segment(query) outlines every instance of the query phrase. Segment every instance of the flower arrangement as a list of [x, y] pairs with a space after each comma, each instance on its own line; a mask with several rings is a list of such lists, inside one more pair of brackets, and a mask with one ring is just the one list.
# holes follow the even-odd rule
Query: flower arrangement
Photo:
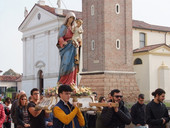
[[45, 89], [45, 95], [48, 96], [56, 96], [58, 92], [58, 87], [50, 87], [52, 88]]
[[70, 85], [73, 91], [72, 94], [72, 96], [87, 96], [91, 95], [91, 91], [89, 87], [82, 87], [84, 86], [80, 87], [76, 87], [74, 83]]
[[[76, 87], [74, 83], [73, 83], [70, 85], [73, 91], [71, 94], [71, 96], [87, 96], [91, 95], [91, 91], [89, 87], [82, 87], [84, 86], [80, 87]], [[58, 93], [58, 87], [61, 85], [59, 85], [55, 87], [51, 87], [47, 89], [45, 89], [45, 96], [56, 96]]]

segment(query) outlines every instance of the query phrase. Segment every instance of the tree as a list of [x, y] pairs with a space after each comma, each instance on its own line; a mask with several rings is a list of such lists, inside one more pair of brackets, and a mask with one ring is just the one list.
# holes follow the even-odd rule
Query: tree
[[10, 69], [4, 73], [2, 74], [5, 75], [16, 76], [20, 75], [19, 74], [15, 72], [11, 69]]

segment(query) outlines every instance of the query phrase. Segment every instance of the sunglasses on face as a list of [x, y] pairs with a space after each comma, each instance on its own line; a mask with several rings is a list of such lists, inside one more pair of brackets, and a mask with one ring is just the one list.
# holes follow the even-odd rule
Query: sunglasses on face
[[114, 97], [118, 98], [122, 98], [124, 96], [120, 95], [115, 95]]
[[28, 100], [26, 99], [20, 99], [23, 100]]

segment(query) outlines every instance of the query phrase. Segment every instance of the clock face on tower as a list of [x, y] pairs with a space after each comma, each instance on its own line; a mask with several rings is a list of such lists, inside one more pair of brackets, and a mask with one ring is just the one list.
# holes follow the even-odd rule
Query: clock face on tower
[[38, 20], [42, 19], [41, 18], [41, 14], [39, 12], [37, 16]]

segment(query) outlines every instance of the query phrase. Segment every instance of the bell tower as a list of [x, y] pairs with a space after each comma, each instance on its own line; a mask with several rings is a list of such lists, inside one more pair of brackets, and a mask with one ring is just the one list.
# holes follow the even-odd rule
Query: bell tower
[[86, 86], [91, 87], [93, 91], [97, 90], [98, 94], [106, 96], [111, 90], [116, 88], [120, 89], [125, 96], [125, 100], [132, 100], [137, 97], [139, 90], [135, 78], [135, 74], [133, 71], [132, 56], [133, 58], [132, 41], [132, 0], [82, 0], [83, 22], [83, 27], [84, 31], [83, 38], [83, 72], [81, 73], [82, 77], [80, 84]]

